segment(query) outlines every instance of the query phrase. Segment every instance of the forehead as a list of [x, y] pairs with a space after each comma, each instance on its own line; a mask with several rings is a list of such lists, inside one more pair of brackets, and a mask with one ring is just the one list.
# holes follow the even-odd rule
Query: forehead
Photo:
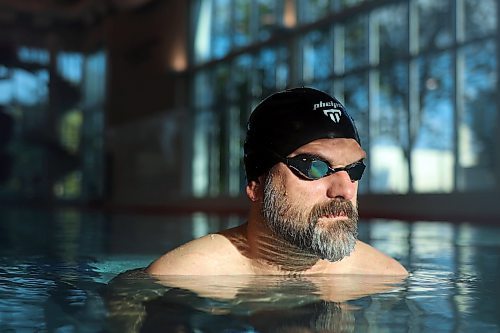
[[315, 140], [304, 145], [295, 150], [290, 156], [294, 156], [305, 153], [317, 155], [326, 159], [336, 164], [351, 163], [366, 157], [366, 153], [354, 139], [338, 138], [332, 139], [321, 139]]

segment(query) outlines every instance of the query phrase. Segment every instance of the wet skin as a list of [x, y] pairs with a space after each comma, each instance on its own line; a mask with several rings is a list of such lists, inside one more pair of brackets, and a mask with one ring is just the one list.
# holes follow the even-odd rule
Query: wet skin
[[[404, 276], [408, 274], [405, 268], [395, 260], [363, 242], [357, 240], [353, 252], [341, 260], [333, 262], [319, 258], [276, 236], [269, 228], [262, 214], [264, 191], [264, 175], [256, 181], [252, 181], [247, 185], [246, 192], [250, 202], [250, 209], [247, 222], [241, 226], [202, 237], [185, 244], [167, 253], [154, 262], [147, 268], [147, 272], [153, 275], [290, 275], [341, 274], [359, 274]], [[357, 197], [358, 181], [353, 182], [344, 170], [313, 181], [300, 178], [282, 163], [278, 163], [270, 171], [284, 190], [283, 196], [297, 207], [306, 211], [316, 204], [334, 200], [347, 200], [357, 207]], [[343, 167], [365, 158], [366, 154], [354, 139], [319, 139], [302, 146], [292, 153], [290, 157], [302, 154], [316, 155], [329, 162], [331, 167], [336, 168]], [[341, 215], [335, 216], [325, 216], [319, 219], [318, 226], [325, 227], [346, 217]]]

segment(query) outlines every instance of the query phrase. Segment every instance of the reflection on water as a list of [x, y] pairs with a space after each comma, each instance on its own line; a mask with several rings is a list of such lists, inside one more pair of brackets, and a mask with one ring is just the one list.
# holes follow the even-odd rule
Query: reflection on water
[[[399, 301], [403, 299], [404, 281], [401, 277], [373, 276], [310, 276], [306, 277], [246, 276], [193, 277], [185, 276], [162, 277], [158, 279], [150, 278], [140, 270], [134, 270], [120, 275], [109, 284], [105, 298], [108, 303], [109, 315], [108, 330], [120, 332], [141, 327], [141, 332], [152, 332], [161, 327], [175, 327], [178, 332], [219, 332], [223, 330], [244, 331], [251, 329], [261, 332], [300, 331], [353, 331], [357, 322], [356, 317], [362, 308], [364, 312], [379, 310], [387, 311]], [[364, 298], [378, 293], [384, 293], [383, 303], [375, 298]], [[369, 320], [371, 328], [377, 327], [378, 320]]]
[[348, 276], [322, 276], [289, 278], [269, 277], [167, 277], [153, 279], [135, 267], [143, 267], [160, 254], [204, 231], [211, 232], [234, 225], [235, 220], [201, 215], [178, 217], [106, 216], [99, 214], [84, 214], [74, 211], [48, 212], [0, 210], [0, 332], [34, 331], [45, 332], [268, 332], [430, 331], [435, 332], [468, 331], [500, 331], [500, 311], [497, 305], [500, 293], [497, 280], [500, 276], [500, 228], [486, 225], [371, 220], [360, 224], [360, 238], [401, 261], [412, 272], [408, 278], [401, 280], [384, 277]]

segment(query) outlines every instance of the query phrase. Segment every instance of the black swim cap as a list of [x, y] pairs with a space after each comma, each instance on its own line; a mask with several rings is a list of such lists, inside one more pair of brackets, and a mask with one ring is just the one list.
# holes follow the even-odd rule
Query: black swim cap
[[310, 88], [301, 87], [290, 89], [275, 93], [263, 100], [253, 111], [248, 121], [247, 134], [244, 146], [244, 159], [247, 181], [255, 180], [279, 161], [273, 153], [274, 152], [282, 156], [287, 156], [298, 148], [312, 141], [323, 138], [352, 138], [360, 144], [358, 132], [352, 119], [338, 100], [324, 92]]

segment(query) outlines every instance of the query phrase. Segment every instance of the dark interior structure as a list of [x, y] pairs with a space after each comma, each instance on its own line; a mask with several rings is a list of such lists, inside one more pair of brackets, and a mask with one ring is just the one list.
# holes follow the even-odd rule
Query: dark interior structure
[[332, 92], [344, 103], [356, 121], [369, 156], [368, 175], [360, 184], [360, 211], [362, 216], [421, 220], [500, 221], [500, 162], [499, 25], [497, 2], [461, 0], [428, 2], [415, 0], [351, 1], [340, 0], [304, 2], [292, 0], [269, 1], [171, 0], [0, 0], [0, 203], [5, 205], [72, 206], [113, 211], [155, 213], [207, 211], [240, 215], [246, 211], [245, 182], [241, 154], [247, 117], [258, 101], [274, 91], [288, 87], [306, 85]]

